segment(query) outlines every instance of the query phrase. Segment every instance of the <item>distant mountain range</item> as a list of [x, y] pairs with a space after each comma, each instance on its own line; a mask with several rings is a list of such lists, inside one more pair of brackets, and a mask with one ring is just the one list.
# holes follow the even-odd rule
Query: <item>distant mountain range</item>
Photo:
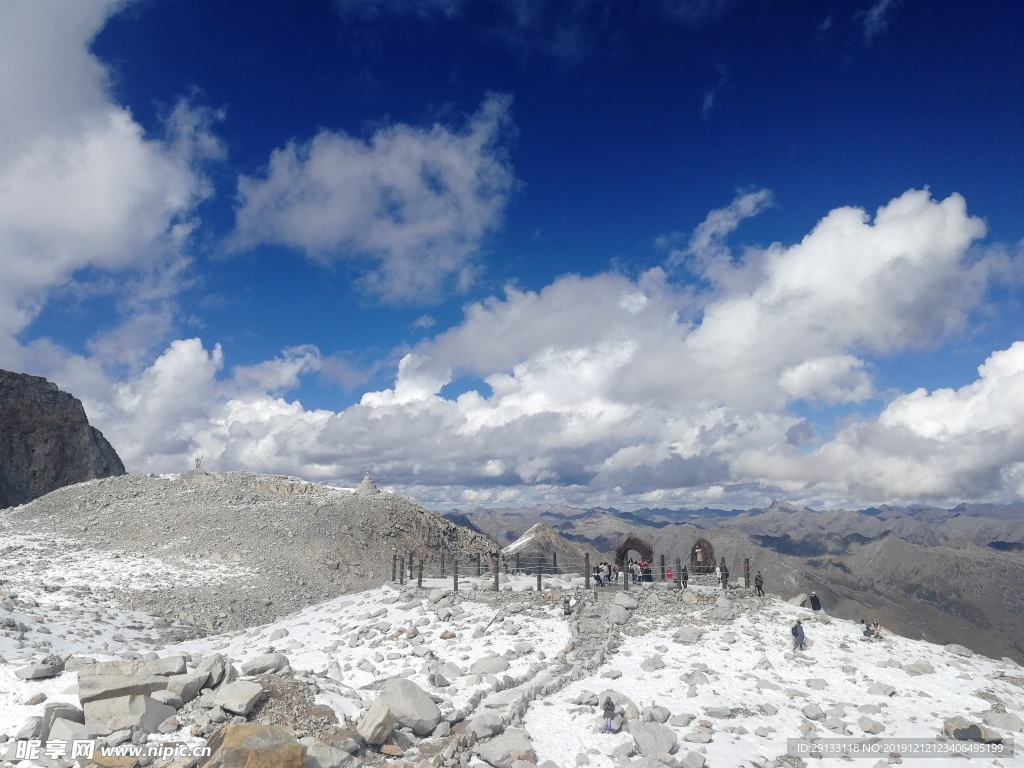
[[767, 508], [746, 510], [652, 508], [630, 511], [599, 507], [584, 509], [555, 504], [513, 509], [478, 508], [454, 510], [444, 517], [486, 535], [505, 547], [536, 523], [546, 523], [568, 540], [584, 544], [610, 557], [630, 535], [643, 539], [670, 564], [686, 556], [698, 538], [708, 538], [718, 557], [725, 556], [734, 578], [742, 578], [742, 560], [750, 559], [752, 572], [762, 571], [768, 591], [787, 597], [814, 589], [829, 612], [846, 619], [877, 619], [898, 633], [939, 643], [959, 643], [991, 656], [1010, 656], [1024, 663], [1024, 504], [962, 504], [952, 509], [924, 506], [881, 506], [858, 510], [818, 510], [776, 502]]

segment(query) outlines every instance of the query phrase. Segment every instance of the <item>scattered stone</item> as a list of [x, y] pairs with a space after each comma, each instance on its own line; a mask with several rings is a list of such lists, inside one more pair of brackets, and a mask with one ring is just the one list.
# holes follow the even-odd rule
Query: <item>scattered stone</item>
[[303, 768], [307, 749], [296, 741], [294, 732], [288, 726], [251, 723], [228, 725], [218, 729], [208, 743], [212, 754], [203, 762], [203, 768]]
[[983, 724], [974, 723], [961, 715], [944, 720], [943, 725], [943, 732], [949, 737], [957, 740], [1001, 744], [1004, 738], [994, 729]]

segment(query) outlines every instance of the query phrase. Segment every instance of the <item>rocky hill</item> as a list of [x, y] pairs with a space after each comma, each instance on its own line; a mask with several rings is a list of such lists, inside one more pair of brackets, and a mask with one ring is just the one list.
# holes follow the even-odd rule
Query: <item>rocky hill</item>
[[23, 504], [58, 488], [92, 479], [123, 475], [125, 468], [114, 449], [98, 430], [90, 426], [81, 402], [44, 378], [0, 370], [0, 508]]
[[[191, 471], [177, 475], [123, 475], [62, 488], [21, 507], [0, 511], [0, 579], [45, 578], [52, 589], [72, 594], [82, 590], [122, 606], [135, 608], [207, 629], [249, 627], [346, 592], [376, 586], [390, 578], [394, 553], [426, 558], [442, 550], [450, 557], [498, 549], [485, 537], [455, 526], [399, 495], [378, 490], [368, 478], [356, 489], [339, 489], [287, 477], [240, 472], [222, 473]], [[117, 587], [94, 564], [103, 559], [134, 575], [130, 580], [116, 579]]]

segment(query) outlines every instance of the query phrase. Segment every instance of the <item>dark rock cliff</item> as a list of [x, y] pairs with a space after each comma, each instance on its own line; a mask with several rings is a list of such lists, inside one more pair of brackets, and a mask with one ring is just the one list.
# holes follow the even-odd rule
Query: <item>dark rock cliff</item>
[[58, 488], [87, 480], [125, 474], [124, 466], [114, 449], [98, 430], [90, 426], [81, 402], [44, 378], [0, 370], [0, 508], [23, 504]]

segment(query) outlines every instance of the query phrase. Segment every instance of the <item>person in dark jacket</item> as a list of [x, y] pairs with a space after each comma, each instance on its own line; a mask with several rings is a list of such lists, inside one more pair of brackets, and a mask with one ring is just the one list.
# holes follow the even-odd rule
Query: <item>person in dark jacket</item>
[[763, 577], [761, 572], [757, 572], [754, 580], [754, 584], [757, 596], [764, 597], [763, 584]]
[[729, 579], [729, 572], [723, 556], [720, 567], [720, 573], [721, 583], [723, 590], [727, 588]]
[[796, 620], [795, 624], [791, 629], [791, 633], [793, 638], [794, 650], [804, 650], [805, 636], [803, 627], [800, 620]]
[[813, 590], [810, 596], [810, 603], [812, 610], [816, 611], [820, 611], [822, 609], [820, 600], [816, 594]]
[[603, 717], [604, 715], [603, 733], [612, 733], [612, 722], [615, 715], [615, 706], [610, 697], [606, 697], [603, 704]]
[[681, 586], [684, 589], [686, 589], [688, 584], [688, 571], [686, 565], [682, 565], [680, 574]]

